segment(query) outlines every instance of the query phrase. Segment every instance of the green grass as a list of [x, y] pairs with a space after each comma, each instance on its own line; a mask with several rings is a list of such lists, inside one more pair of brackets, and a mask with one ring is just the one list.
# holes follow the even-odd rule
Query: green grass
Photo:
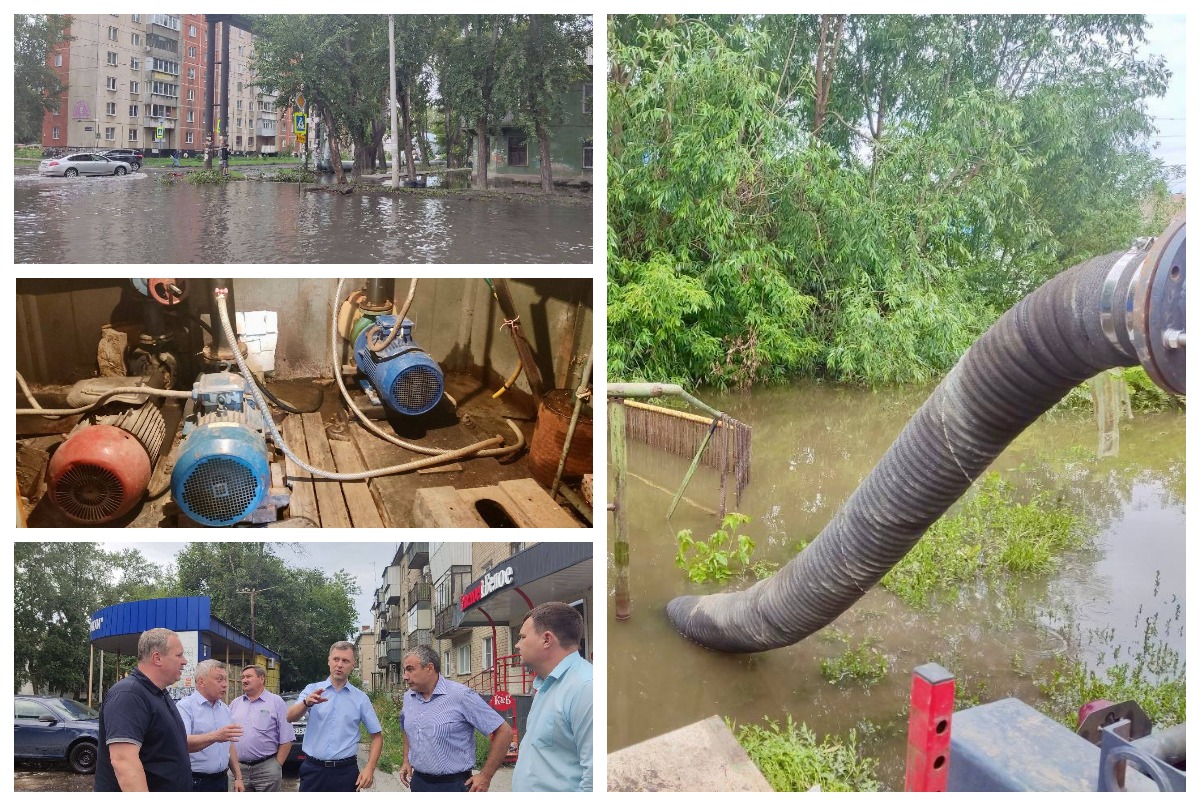
[[827, 736], [820, 743], [806, 725], [795, 723], [790, 715], [785, 726], [771, 720], [765, 720], [765, 725], [738, 725], [727, 718], [725, 723], [776, 792], [808, 791], [817, 786], [823, 791], [879, 791], [879, 783], [875, 776], [875, 760], [860, 756], [854, 729], [843, 739]]
[[[383, 729], [384, 743], [378, 767], [379, 771], [388, 772], [398, 771], [403, 763], [403, 733], [400, 728], [399, 717], [399, 709], [394, 701], [390, 692], [382, 691], [374, 691], [370, 693], [370, 698]], [[362, 740], [368, 740], [368, 735], [360, 728]]]
[[1044, 575], [1053, 570], [1064, 553], [1082, 547], [1088, 539], [1081, 519], [1047, 493], [1041, 493], [1022, 503], [1015, 489], [995, 472], [983, 477], [955, 514], [943, 516], [902, 560], [882, 580], [883, 586], [913, 607], [924, 608], [935, 605], [940, 597], [956, 597], [963, 586], [980, 581], [1003, 583], [1012, 579]]
[[828, 682], [835, 685], [843, 685], [858, 683], [869, 686], [883, 680], [889, 669], [888, 657], [865, 641], [856, 648], [850, 645], [840, 656], [820, 660], [820, 671], [823, 678]]
[[20, 159], [42, 159], [42, 146], [26, 146], [24, 147], [16, 147], [14, 157]]

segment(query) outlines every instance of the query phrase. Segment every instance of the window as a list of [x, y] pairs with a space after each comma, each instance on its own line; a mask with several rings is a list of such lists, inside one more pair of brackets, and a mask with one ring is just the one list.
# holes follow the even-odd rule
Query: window
[[156, 95], [160, 95], [174, 98], [178, 98], [178, 85], [166, 82], [154, 81], [152, 84], [152, 93]]
[[585, 82], [582, 86], [582, 108], [581, 110], [583, 114], [591, 114], [592, 110], [592, 93], [593, 89], [590, 82]]
[[189, 123], [194, 123], [194, 109], [187, 109], [186, 121]]
[[196, 76], [195, 68], [188, 68], [187, 75], [188, 80], [194, 80]]
[[138, 139], [138, 128], [129, 128], [128, 139], [130, 143], [136, 143]]
[[583, 168], [593, 168], [593, 140], [585, 140], [583, 144]]
[[139, 115], [139, 105], [135, 104], [129, 106], [129, 114], [131, 118], [137, 118]]
[[116, 102], [106, 102], [106, 114], [112, 116], [116, 116]]
[[179, 67], [179, 63], [172, 61], [153, 58], [153, 70], [163, 72], [173, 75], [179, 75], [180, 71]]
[[106, 59], [107, 65], [112, 66], [118, 66], [117, 52], [107, 52]]
[[131, 33], [131, 45], [140, 47], [142, 44], [142, 37], [140, 33]]
[[236, 110], [240, 112], [241, 111], [243, 110], [243, 101], [239, 99], [239, 100], [236, 101]]
[[461, 675], [470, 674], [471, 670], [471, 647], [469, 643], [465, 643], [458, 646], [456, 649], [457, 654], [456, 659], [456, 674]]
[[60, 106], [56, 101], [50, 111], [53, 116], [57, 116], [61, 114]]
[[243, 83], [241, 82], [237, 82], [237, 92], [239, 93], [243, 92]]
[[156, 14], [151, 16], [151, 23], [157, 25], [164, 27], [177, 32], [182, 30], [182, 23], [179, 17], [168, 15], [162, 15]]
[[60, 127], [53, 127], [52, 132], [52, 140], [60, 140]]
[[108, 39], [112, 41], [118, 41], [118, 29], [114, 26], [109, 26], [107, 30], [108, 34]]
[[63, 57], [61, 53], [55, 55], [55, 59], [54, 66], [57, 67], [62, 67], [63, 63]]
[[240, 56], [244, 56], [245, 47], [243, 46], [239, 46], [238, 49], [238, 55]]
[[132, 71], [136, 71], [140, 70], [140, 58], [136, 57], [131, 57], [130, 64]]
[[152, 117], [161, 118], [174, 117], [174, 107], [157, 104], [152, 104], [150, 110], [150, 114]]
[[189, 131], [185, 133], [185, 144], [194, 144], [194, 139], [193, 132]]
[[116, 138], [115, 131], [116, 131], [115, 127], [105, 127], [105, 140], [110, 141], [114, 141]]
[[482, 651], [482, 663], [481, 670], [485, 671], [492, 668], [494, 664], [494, 656], [492, 638], [486, 636], [483, 640]]
[[188, 54], [189, 58], [196, 58], [196, 49], [194, 46], [188, 48]]
[[115, 76], [110, 76], [106, 78], [107, 89], [115, 91], [117, 88], [117, 80]]
[[196, 37], [197, 34], [196, 30], [196, 26], [193, 24], [188, 26], [188, 37]]
[[441, 670], [441, 674], [449, 675], [450, 673], [451, 654], [450, 650], [446, 650], [443, 656], [443, 660]]
[[131, 20], [136, 23], [140, 23], [140, 19], [141, 15], [139, 14], [132, 14], [131, 16]]
[[131, 95], [136, 95], [140, 94], [140, 82], [136, 81], [131, 81], [129, 84], [129, 91]]
[[195, 90], [190, 88], [187, 92], [187, 101], [195, 101]]
[[508, 138], [508, 165], [513, 166], [524, 166], [528, 164], [527, 149], [527, 139], [524, 135], [516, 136], [511, 134]]

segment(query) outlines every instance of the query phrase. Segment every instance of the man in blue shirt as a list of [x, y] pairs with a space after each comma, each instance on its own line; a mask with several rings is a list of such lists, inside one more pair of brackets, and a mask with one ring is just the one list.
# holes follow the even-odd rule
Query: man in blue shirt
[[[487, 791], [494, 775], [507, 752], [512, 738], [512, 728], [478, 693], [461, 684], [441, 676], [437, 653], [428, 645], [419, 645], [402, 659], [404, 679], [410, 690], [405, 694], [400, 719], [401, 728], [404, 733], [404, 761], [401, 768], [401, 781], [414, 792], [440, 792]], [[475, 730], [491, 737], [489, 752], [481, 772], [472, 774], [476, 758]]]
[[163, 628], [154, 628], [143, 632], [138, 641], [138, 666], [129, 676], [114, 684], [105, 697], [99, 713], [99, 753], [94, 783], [96, 792], [184, 792], [191, 791], [191, 777], [185, 728], [174, 702], [166, 691], [167, 687], [179, 680], [186, 661], [183, 645], [176, 632]]
[[[331, 646], [328, 662], [331, 676], [325, 681], [308, 685], [302, 692], [297, 702], [288, 709], [287, 720], [293, 723], [307, 712], [308, 717], [303, 749], [306, 757], [301, 766], [299, 791], [319, 791], [352, 792], [370, 788], [383, 745], [382, 727], [367, 695], [349, 683], [349, 675], [355, 664], [355, 648], [350, 641], [340, 641]], [[370, 754], [365, 768], [359, 771], [357, 761], [357, 751], [360, 723], [371, 737]]]
[[242, 736], [243, 728], [233, 723], [232, 714], [224, 699], [228, 686], [225, 663], [211, 658], [199, 663], [196, 670], [195, 690], [177, 704], [185, 726], [192, 773], [192, 790], [200, 792], [229, 792], [229, 770], [233, 773], [234, 791], [245, 791], [236, 753], [231, 751], [232, 744]]
[[522, 735], [512, 785], [512, 791], [592, 791], [593, 762], [592, 731], [593, 714], [592, 665], [578, 653], [584, 631], [583, 619], [572, 606], [559, 602], [547, 602], [530, 610], [521, 627], [516, 647], [523, 664], [535, 672], [533, 703]]

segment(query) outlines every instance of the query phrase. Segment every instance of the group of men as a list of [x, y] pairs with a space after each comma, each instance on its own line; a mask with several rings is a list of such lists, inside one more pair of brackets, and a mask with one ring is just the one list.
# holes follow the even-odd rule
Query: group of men
[[[352, 642], [335, 642], [329, 652], [329, 678], [307, 686], [289, 708], [279, 696], [265, 689], [266, 671], [252, 664], [241, 669], [242, 695], [227, 705], [228, 676], [224, 662], [209, 658], [196, 667], [194, 691], [176, 704], [167, 691], [187, 665], [182, 641], [173, 631], [156, 627], [139, 637], [137, 669], [109, 690], [99, 712], [100, 748], [95, 780], [95, 791], [279, 791], [283, 767], [295, 738], [292, 723], [307, 714], [299, 791], [356, 791], [370, 789], [383, 748], [383, 729], [368, 696], [348, 681], [356, 659]], [[576, 609], [557, 601], [534, 607], [523, 620], [516, 646], [522, 663], [534, 672], [534, 696], [513, 775], [513, 791], [592, 791], [592, 667], [579, 652], [585, 626]], [[476, 692], [442, 675], [436, 651], [422, 644], [406, 654], [402, 662], [406, 691], [399, 719], [404, 739], [400, 781], [414, 791], [487, 791], [513, 740], [513, 727]], [[489, 736], [489, 751], [480, 771], [475, 770], [475, 731]], [[360, 725], [370, 737], [367, 762], [360, 770], [358, 756]]]

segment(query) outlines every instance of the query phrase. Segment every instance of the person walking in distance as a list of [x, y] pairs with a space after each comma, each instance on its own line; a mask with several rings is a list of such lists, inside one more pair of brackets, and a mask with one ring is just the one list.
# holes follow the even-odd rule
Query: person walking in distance
[[234, 791], [243, 791], [241, 774], [232, 745], [243, 733], [242, 727], [234, 723], [230, 709], [223, 700], [229, 687], [225, 663], [215, 659], [207, 659], [197, 665], [195, 690], [177, 704], [185, 726], [192, 773], [192, 790], [199, 792], [228, 792], [230, 787], [229, 772], [233, 773]]
[[[414, 792], [435, 791], [450, 792], [487, 791], [495, 773], [508, 751], [514, 733], [508, 723], [475, 692], [462, 684], [442, 677], [437, 653], [428, 645], [418, 645], [402, 659], [404, 681], [409, 686], [400, 715], [401, 728], [404, 733], [404, 759], [401, 769], [401, 781]], [[489, 751], [482, 771], [472, 774], [476, 758], [475, 734], [477, 730], [489, 737]]]
[[521, 742], [513, 779], [513, 791], [592, 791], [593, 763], [593, 673], [592, 666], [579, 652], [584, 631], [583, 619], [573, 607], [561, 602], [547, 602], [531, 609], [523, 621], [516, 646], [523, 664], [535, 672], [533, 701]]
[[[383, 745], [382, 728], [368, 696], [348, 682], [349, 675], [355, 664], [355, 648], [350, 641], [340, 641], [331, 646], [328, 662], [331, 675], [325, 681], [311, 684], [302, 691], [299, 700], [287, 710], [287, 720], [292, 723], [308, 712], [307, 727], [303, 744], [305, 758], [300, 771], [300, 792], [315, 791], [351, 792], [370, 788]], [[366, 766], [360, 771], [358, 767], [357, 752], [360, 725], [364, 727], [371, 738], [369, 757]]]
[[241, 672], [242, 694], [230, 704], [233, 721], [243, 727], [243, 737], [234, 743], [235, 754], [242, 772], [245, 790], [258, 792], [279, 791], [282, 779], [282, 769], [295, 738], [293, 727], [287, 718], [287, 707], [282, 698], [266, 689], [266, 670], [256, 665], [246, 665]]
[[138, 642], [138, 664], [131, 674], [114, 685], [106, 694], [99, 713], [99, 750], [94, 785], [96, 792], [188, 792], [193, 788], [185, 727], [175, 704], [166, 689], [180, 678], [186, 659], [182, 643], [176, 632], [163, 628], [153, 628], [142, 633]]

